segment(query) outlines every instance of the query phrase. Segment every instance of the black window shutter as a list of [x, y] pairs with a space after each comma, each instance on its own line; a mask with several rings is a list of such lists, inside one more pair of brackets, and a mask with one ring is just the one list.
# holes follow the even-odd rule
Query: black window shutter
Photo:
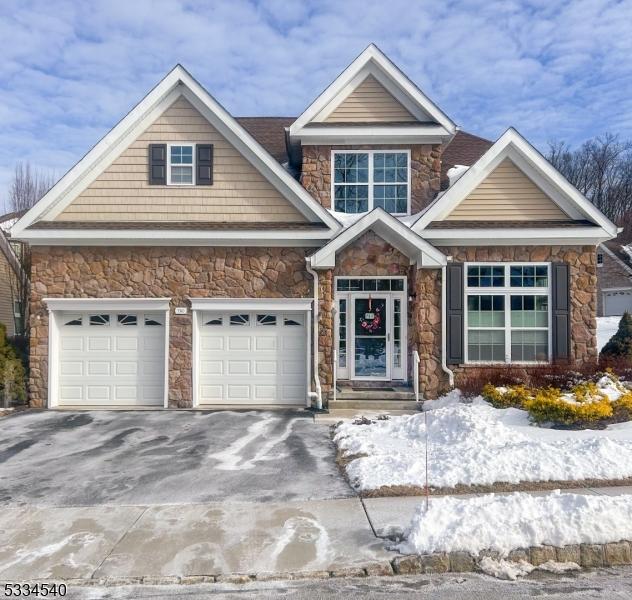
[[166, 185], [166, 158], [167, 148], [166, 144], [149, 144], [149, 184], [154, 185]]
[[553, 360], [558, 361], [566, 361], [570, 359], [570, 280], [569, 265], [566, 263], [552, 263], [552, 342], [553, 346], [552, 351]]
[[196, 185], [213, 185], [213, 144], [197, 144], [196, 179]]
[[447, 353], [446, 360], [447, 364], [460, 364], [465, 362], [464, 355], [464, 291], [463, 287], [464, 277], [463, 263], [448, 263], [447, 267], [446, 304]]

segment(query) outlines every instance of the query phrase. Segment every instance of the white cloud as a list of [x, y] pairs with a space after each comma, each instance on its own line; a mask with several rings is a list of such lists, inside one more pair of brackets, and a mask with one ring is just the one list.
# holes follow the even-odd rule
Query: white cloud
[[546, 0], [465, 0], [449, 2], [330, 0], [309, 1], [183, 0], [108, 0], [80, 3], [63, 0], [9, 0], [0, 5], [0, 39], [4, 40], [0, 70], [0, 199], [16, 160], [29, 160], [35, 165], [63, 173], [111, 127], [177, 62], [184, 64], [230, 112], [236, 115], [298, 115], [369, 42], [375, 42], [463, 128], [494, 139], [511, 124], [542, 148], [551, 139], [563, 138], [575, 143], [608, 130], [632, 138], [632, 38], [629, 34], [632, 6], [630, 1], [580, 0], [553, 2]]

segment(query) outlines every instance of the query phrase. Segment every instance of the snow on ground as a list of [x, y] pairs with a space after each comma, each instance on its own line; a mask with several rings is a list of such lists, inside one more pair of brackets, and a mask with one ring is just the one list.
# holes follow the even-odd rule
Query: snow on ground
[[599, 351], [603, 347], [616, 332], [621, 318], [620, 316], [616, 316], [612, 317], [597, 317], [597, 343]]
[[632, 477], [632, 422], [611, 425], [606, 430], [559, 430], [537, 427], [530, 424], [527, 412], [517, 409], [495, 409], [479, 396], [470, 403], [463, 403], [458, 390], [427, 404], [427, 412], [376, 421], [369, 425], [355, 425], [351, 422], [344, 422], [337, 427], [334, 440], [343, 454], [350, 457], [357, 456], [345, 467], [352, 485], [359, 491], [373, 490], [385, 486], [425, 486], [426, 418], [430, 432], [428, 448], [429, 486], [434, 487], [453, 487], [459, 484], [472, 485], [489, 485], [496, 482], [551, 481], [593, 479], [615, 479]]
[[419, 506], [404, 536], [404, 541], [395, 547], [403, 554], [420, 554], [438, 552], [464, 551], [476, 554], [485, 549], [497, 550], [503, 559], [512, 549], [543, 545], [561, 546], [584, 543], [609, 543], [632, 538], [632, 496], [596, 496], [562, 493], [558, 491], [544, 496], [535, 496], [524, 493], [501, 495], [490, 494], [467, 498], [445, 497], [431, 498], [427, 510], [424, 503]]

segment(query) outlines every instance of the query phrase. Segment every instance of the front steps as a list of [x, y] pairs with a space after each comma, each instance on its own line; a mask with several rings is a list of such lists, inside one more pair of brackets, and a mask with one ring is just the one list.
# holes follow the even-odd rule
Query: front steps
[[328, 411], [343, 410], [355, 410], [359, 412], [400, 411], [409, 411], [413, 412], [421, 409], [421, 402], [416, 402], [412, 387], [397, 385], [372, 386], [360, 389], [358, 384], [352, 385], [346, 383], [341, 385], [339, 383], [335, 401], [332, 394], [329, 395]]

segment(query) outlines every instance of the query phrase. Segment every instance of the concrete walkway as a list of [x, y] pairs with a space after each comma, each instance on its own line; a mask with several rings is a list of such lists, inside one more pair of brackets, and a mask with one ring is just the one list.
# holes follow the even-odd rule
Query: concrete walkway
[[285, 573], [354, 570], [361, 571], [366, 565], [388, 564], [393, 555], [385, 550], [383, 541], [373, 535], [360, 499], [274, 503], [215, 503], [195, 505], [4, 508], [0, 513], [0, 580], [119, 578], [157, 576], [219, 576], [233, 574]]
[[[239, 579], [238, 575], [277, 576], [295, 577], [302, 573], [320, 577], [392, 573], [390, 562], [396, 554], [385, 549], [388, 543], [383, 537], [400, 534], [410, 520], [415, 509], [424, 499], [418, 496], [368, 499], [351, 498], [274, 503], [215, 503], [142, 506], [104, 505], [77, 507], [4, 507], [0, 512], [0, 581], [45, 579], [159, 582], [165, 579], [190, 582]], [[631, 487], [565, 489], [572, 493], [616, 495], [632, 493]], [[543, 495], [551, 492], [532, 492]]]

